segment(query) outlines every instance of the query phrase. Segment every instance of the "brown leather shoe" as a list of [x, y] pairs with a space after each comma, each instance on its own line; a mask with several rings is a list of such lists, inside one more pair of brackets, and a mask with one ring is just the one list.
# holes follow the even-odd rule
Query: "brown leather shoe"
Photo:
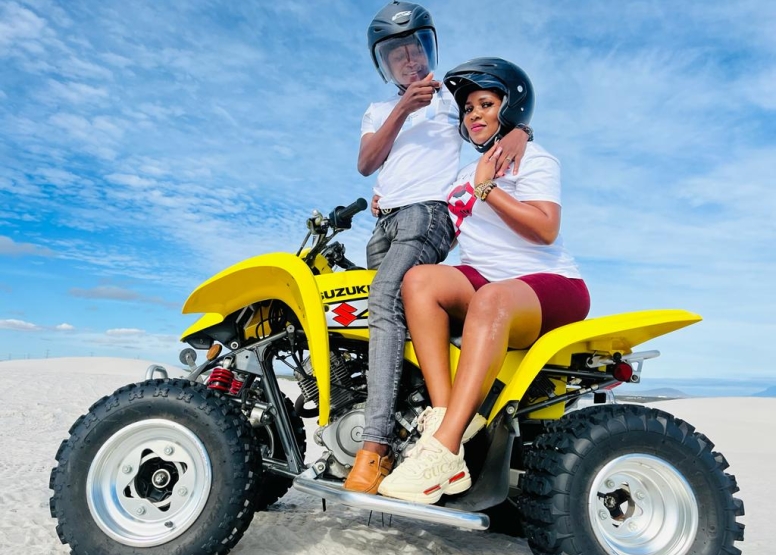
[[355, 463], [348, 476], [344, 484], [346, 490], [376, 495], [379, 486], [383, 479], [391, 472], [394, 462], [394, 458], [392, 454], [381, 457], [379, 454], [363, 450], [357, 452]]

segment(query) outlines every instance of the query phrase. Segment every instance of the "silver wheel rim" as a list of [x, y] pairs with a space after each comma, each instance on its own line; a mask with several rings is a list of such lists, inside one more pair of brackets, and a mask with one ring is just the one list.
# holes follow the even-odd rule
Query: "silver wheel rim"
[[183, 534], [196, 520], [203, 510], [208, 498], [212, 481], [212, 466], [204, 445], [191, 430], [175, 422], [161, 419], [149, 419], [129, 425], [117, 432], [104, 443], [90, 465], [86, 483], [87, 502], [92, 517], [104, 533], [121, 544], [137, 547], [149, 547], [161, 545]]
[[698, 530], [699, 514], [696, 498], [688, 482], [678, 470], [663, 459], [645, 454], [632, 454], [616, 458], [601, 469], [594, 478], [588, 499], [589, 516], [594, 533], [601, 547], [610, 555], [685, 555], [690, 549]]

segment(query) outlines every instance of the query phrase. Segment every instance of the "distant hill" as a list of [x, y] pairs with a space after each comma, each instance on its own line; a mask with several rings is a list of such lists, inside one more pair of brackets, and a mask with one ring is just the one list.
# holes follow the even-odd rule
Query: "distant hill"
[[751, 396], [756, 397], [776, 397], [776, 386], [771, 386], [765, 390], [754, 394]]

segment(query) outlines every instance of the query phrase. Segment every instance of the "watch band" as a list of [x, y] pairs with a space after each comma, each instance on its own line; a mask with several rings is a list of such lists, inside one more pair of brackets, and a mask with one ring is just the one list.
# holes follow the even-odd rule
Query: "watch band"
[[498, 186], [496, 182], [492, 180], [486, 180], [475, 187], [473, 191], [475, 196], [481, 201], [485, 201], [487, 197], [492, 190]]
[[519, 124], [515, 127], [522, 130], [528, 135], [528, 142], [533, 141], [534, 137], [534, 133], [532, 128], [529, 125], [525, 124]]

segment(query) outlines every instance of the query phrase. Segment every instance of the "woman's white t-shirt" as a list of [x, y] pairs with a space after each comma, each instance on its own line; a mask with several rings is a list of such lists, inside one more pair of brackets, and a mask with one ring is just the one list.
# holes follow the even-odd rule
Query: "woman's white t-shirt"
[[[476, 161], [461, 170], [448, 196], [448, 206], [460, 248], [460, 259], [462, 264], [472, 266], [490, 281], [499, 281], [537, 273], [550, 273], [572, 278], [582, 278], [573, 257], [565, 250], [560, 234], [551, 245], [533, 243], [511, 229], [488, 204], [477, 199], [473, 194], [475, 170], [477, 165]], [[549, 201], [560, 205], [560, 162], [536, 143], [530, 142], [520, 163], [518, 175], [513, 175], [510, 168], [507, 176], [497, 179], [498, 187], [520, 201]]]

